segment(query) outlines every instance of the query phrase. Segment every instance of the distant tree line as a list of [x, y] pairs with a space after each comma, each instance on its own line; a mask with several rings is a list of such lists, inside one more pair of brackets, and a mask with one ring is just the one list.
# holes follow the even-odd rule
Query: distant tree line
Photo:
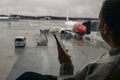
[[[0, 15], [0, 17], [10, 17], [12, 19], [23, 19], [30, 20], [28, 19], [39, 20], [43, 19], [46, 20], [66, 20], [66, 17], [52, 16], [32, 16], [18, 15]], [[74, 17], [71, 17], [68, 19], [73, 20], [98, 20], [98, 18], [80, 18], [76, 17], [78, 18]]]

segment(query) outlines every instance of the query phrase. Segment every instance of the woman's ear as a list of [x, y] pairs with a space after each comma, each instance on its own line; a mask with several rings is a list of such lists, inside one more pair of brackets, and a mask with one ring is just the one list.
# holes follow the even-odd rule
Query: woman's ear
[[109, 30], [109, 28], [107, 24], [105, 23], [104, 22], [103, 32], [104, 34], [108, 34]]

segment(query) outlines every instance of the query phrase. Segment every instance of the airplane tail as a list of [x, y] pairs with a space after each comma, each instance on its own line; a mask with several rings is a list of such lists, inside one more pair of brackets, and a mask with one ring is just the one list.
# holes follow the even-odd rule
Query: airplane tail
[[83, 22], [83, 25], [85, 25], [87, 29], [87, 30], [86, 34], [90, 34], [91, 32], [91, 21], [90, 21]]
[[69, 21], [70, 21], [69, 18], [68, 10], [66, 10], [66, 20]]

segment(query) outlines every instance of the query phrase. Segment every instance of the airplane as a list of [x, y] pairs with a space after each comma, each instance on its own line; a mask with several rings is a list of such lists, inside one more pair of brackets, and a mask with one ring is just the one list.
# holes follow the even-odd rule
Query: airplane
[[91, 22], [91, 21], [80, 22], [74, 21], [70, 21], [68, 17], [67, 15], [67, 22], [66, 20], [65, 25], [68, 27], [66, 28], [61, 28], [59, 31], [59, 33], [64, 34], [65, 37], [67, 35], [68, 38], [71, 37], [72, 33], [70, 32], [74, 32], [74, 37], [78, 39], [83, 39], [83, 36], [86, 34], [90, 34], [91, 32], [90, 28]]
[[80, 22], [74, 21], [68, 21], [64, 23], [65, 25], [65, 27], [55, 26], [53, 29], [53, 26], [47, 26], [49, 29], [51, 34], [53, 31], [53, 33], [56, 32], [61, 33], [59, 34], [63, 35], [68, 39], [72, 38], [73, 37], [78, 39], [82, 39], [85, 34], [90, 34], [91, 32], [91, 21]]
[[[66, 18], [66, 22], [64, 23], [66, 27], [61, 27], [59, 26], [54, 28], [54, 30], [52, 26], [51, 28], [53, 29], [49, 31], [52, 32], [57, 32], [57, 31], [62, 35], [63, 35], [68, 39], [72, 38], [73, 37], [74, 37], [78, 39], [83, 39], [83, 36], [86, 34], [90, 34], [91, 32], [90, 28], [91, 30], [90, 26], [91, 28], [91, 21], [87, 21], [83, 22], [73, 21], [69, 20], [68, 15]], [[50, 26], [49, 25], [49, 27], [50, 27]]]

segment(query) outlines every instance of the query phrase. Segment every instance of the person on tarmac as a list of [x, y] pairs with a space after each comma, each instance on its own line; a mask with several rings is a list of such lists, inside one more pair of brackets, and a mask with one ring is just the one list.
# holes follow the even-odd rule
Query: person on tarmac
[[[100, 57], [95, 61], [87, 65], [80, 71], [74, 74], [74, 70], [73, 66], [72, 61], [69, 55], [65, 54], [59, 54], [58, 57], [59, 61], [61, 65], [60, 68], [60, 72], [58, 77], [56, 76], [48, 75], [44, 75], [40, 76], [41, 74], [36, 75], [38, 76], [33, 76], [37, 78], [39, 75], [40, 77], [39, 79], [27, 79], [29, 80], [62, 80], [120, 80], [120, 21], [120, 0], [105, 0], [103, 3], [102, 7], [100, 11], [99, 18], [99, 28], [101, 35], [103, 39], [103, 40], [107, 42], [111, 48], [109, 51]], [[17, 80], [28, 80], [26, 79], [19, 79], [22, 78], [27, 74], [27, 78], [29, 77], [29, 75], [34, 74], [31, 72], [27, 72], [20, 76]], [[58, 49], [58, 54], [60, 50], [61, 49]], [[36, 72], [35, 74], [37, 74]]]

